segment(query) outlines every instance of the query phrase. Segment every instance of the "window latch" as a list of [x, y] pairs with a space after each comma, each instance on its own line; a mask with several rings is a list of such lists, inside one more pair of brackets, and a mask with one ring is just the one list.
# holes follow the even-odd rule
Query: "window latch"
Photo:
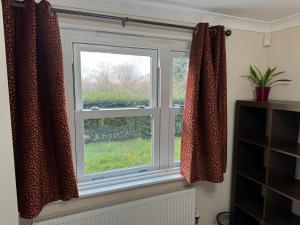
[[90, 108], [90, 110], [95, 111], [100, 111], [102, 109], [96, 106], [94, 106]]
[[177, 108], [184, 108], [184, 105], [180, 104], [175, 104], [174, 106]]
[[95, 181], [104, 179], [104, 177], [95, 177], [97, 178], [93, 178], [90, 180]]
[[145, 109], [147, 107], [144, 105], [139, 105], [135, 107], [138, 109]]

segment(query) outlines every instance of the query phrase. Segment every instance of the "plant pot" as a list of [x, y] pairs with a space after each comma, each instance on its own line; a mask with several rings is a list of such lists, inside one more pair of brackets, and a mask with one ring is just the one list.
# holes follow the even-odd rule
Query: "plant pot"
[[271, 87], [257, 87], [255, 88], [256, 92], [256, 95], [257, 101], [268, 101], [269, 94], [271, 89]]

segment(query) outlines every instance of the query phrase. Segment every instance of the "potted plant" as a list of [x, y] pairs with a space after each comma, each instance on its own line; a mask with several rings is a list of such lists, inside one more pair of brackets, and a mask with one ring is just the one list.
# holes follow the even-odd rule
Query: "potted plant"
[[257, 101], [268, 101], [269, 94], [271, 89], [272, 85], [282, 82], [289, 82], [292, 80], [286, 79], [280, 79], [279, 76], [285, 73], [285, 71], [281, 71], [277, 72], [277, 67], [272, 68], [268, 67], [267, 69], [264, 73], [259, 70], [256, 66], [252, 67], [250, 64], [250, 71], [249, 75], [245, 76], [242, 76], [247, 78], [256, 85], [255, 89], [256, 91], [256, 95]]

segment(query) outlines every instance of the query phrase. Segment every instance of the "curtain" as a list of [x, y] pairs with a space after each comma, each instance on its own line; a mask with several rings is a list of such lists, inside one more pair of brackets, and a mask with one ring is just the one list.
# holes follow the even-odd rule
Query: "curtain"
[[220, 26], [216, 26], [210, 29], [208, 23], [199, 23], [196, 30], [193, 35], [190, 57], [187, 82], [186, 97], [183, 116], [182, 141], [181, 144], [181, 172], [188, 182], [207, 181], [218, 183], [223, 181], [224, 174], [226, 170], [227, 142], [227, 107], [226, 84], [226, 57], [224, 27]]
[[68, 119], [64, 83], [61, 44], [57, 17], [49, 11], [49, 3], [43, 0], [37, 4], [32, 0], [25, 0], [26, 7], [22, 9], [10, 9], [11, 0], [2, 0], [3, 8], [9, 87], [10, 102], [13, 136], [16, 178], [19, 212], [21, 217], [29, 219], [36, 217], [44, 206], [48, 203], [59, 200], [67, 200], [78, 197], [78, 191], [73, 167]]

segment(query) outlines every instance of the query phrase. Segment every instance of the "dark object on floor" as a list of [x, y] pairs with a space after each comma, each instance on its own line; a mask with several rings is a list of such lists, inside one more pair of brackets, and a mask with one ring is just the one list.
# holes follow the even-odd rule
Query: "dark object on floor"
[[230, 217], [231, 217], [229, 212], [220, 212], [222, 213], [218, 213], [216, 218], [218, 223], [218, 225], [229, 225], [230, 223]]

